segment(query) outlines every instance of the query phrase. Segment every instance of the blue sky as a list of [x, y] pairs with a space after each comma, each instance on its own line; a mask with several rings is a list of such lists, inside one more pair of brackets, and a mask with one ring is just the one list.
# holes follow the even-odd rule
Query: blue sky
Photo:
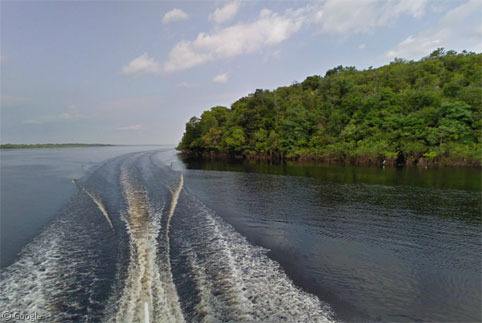
[[259, 88], [271, 89], [302, 81], [309, 75], [324, 75], [327, 69], [340, 65], [355, 66], [359, 69], [387, 64], [395, 58], [420, 59], [439, 47], [480, 52], [482, 48], [482, 0], [357, 0], [295, 1], [149, 1], [112, 2], [108, 1], [71, 2], [65, 1], [1, 1], [0, 5], [0, 79], [1, 101], [0, 110], [0, 142], [21, 143], [72, 142], [128, 144], [175, 144], [181, 139], [185, 123], [190, 117], [216, 105], [228, 105]]

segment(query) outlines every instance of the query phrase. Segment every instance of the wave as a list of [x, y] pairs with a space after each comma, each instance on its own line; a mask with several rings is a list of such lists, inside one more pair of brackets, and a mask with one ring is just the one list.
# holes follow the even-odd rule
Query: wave
[[103, 295], [98, 291], [109, 292], [108, 282], [110, 278], [109, 272], [115, 271], [115, 264], [109, 256], [115, 254], [113, 246], [112, 232], [110, 228], [103, 229], [96, 220], [98, 216], [95, 209], [89, 207], [88, 197], [82, 194], [77, 194], [60, 213], [32, 242], [25, 246], [15, 262], [11, 265], [3, 269], [0, 275], [0, 308], [11, 312], [26, 313], [36, 313], [52, 322], [79, 321], [98, 321], [103, 317], [102, 310], [104, 308]]
[[[150, 215], [148, 195], [144, 188], [135, 185], [126, 167], [121, 169], [121, 181], [128, 206], [127, 214], [123, 217], [130, 240], [128, 272], [121, 297], [117, 305], [118, 311], [116, 315], [112, 320], [118, 322], [145, 321], [180, 322], [184, 320], [179, 304], [175, 286], [166, 277], [172, 276], [160, 271], [161, 267], [157, 255], [157, 248], [166, 246], [159, 246], [156, 239], [160, 230], [160, 219], [162, 211]], [[175, 201], [170, 204], [175, 208]]]
[[[175, 243], [180, 251], [180, 257], [186, 266], [196, 291], [196, 300], [191, 304], [185, 305], [194, 309], [191, 320], [204, 322], [223, 321], [285, 321], [308, 322], [328, 322], [333, 320], [333, 313], [328, 305], [320, 301], [317, 297], [302, 290], [293, 284], [278, 264], [267, 256], [267, 249], [251, 245], [247, 240], [194, 196], [184, 191], [182, 197], [184, 209], [183, 215], [176, 218], [178, 233]], [[182, 286], [183, 282], [179, 280], [176, 282]]]
[[101, 200], [92, 194], [88, 191], [74, 179], [72, 181], [73, 185], [74, 184], [80, 189], [88, 195], [97, 206], [104, 216], [112, 230], [115, 231], [112, 222], [106, 209], [104, 205]]
[[181, 173], [179, 178], [179, 182], [177, 187], [172, 191], [172, 199], [166, 224], [165, 241], [166, 239], [166, 249], [168, 255], [170, 246], [169, 241], [169, 232], [170, 222], [176, 208], [179, 198], [181, 190], [182, 190], [184, 181], [182, 173]]
[[[267, 256], [268, 250], [251, 244], [219, 216], [190, 193], [187, 178], [186, 183], [183, 174], [159, 163], [153, 158], [158, 152], [129, 154], [110, 161], [82, 180], [82, 184], [74, 180], [79, 189], [68, 205], [60, 213], [23, 251], [16, 262], [0, 273], [0, 307], [13, 311], [34, 311], [52, 321], [165, 322], [272, 321], [329, 322], [333, 316], [330, 307], [317, 298], [294, 285], [277, 262]], [[98, 209], [106, 218], [99, 217]]]

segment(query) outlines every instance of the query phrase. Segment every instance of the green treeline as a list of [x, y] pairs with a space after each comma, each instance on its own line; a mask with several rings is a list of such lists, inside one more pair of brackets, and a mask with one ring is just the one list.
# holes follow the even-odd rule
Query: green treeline
[[0, 149], [15, 149], [36, 148], [58, 148], [77, 147], [86, 147], [107, 146], [111, 146], [113, 145], [105, 144], [87, 144], [71, 143], [67, 143], [65, 144], [2, 144], [0, 145]]
[[204, 112], [200, 118], [194, 117], [190, 119], [178, 149], [199, 156], [228, 154], [256, 158], [276, 158], [333, 160], [364, 164], [418, 164], [436, 163], [450, 165], [480, 165], [482, 157], [481, 143], [482, 107], [482, 55], [466, 51], [459, 53], [439, 49], [419, 61], [396, 59], [388, 65], [378, 68], [359, 71], [354, 67], [339, 66], [326, 72], [325, 76], [311, 76], [302, 82], [272, 90], [259, 90], [233, 103], [230, 109], [219, 106]]

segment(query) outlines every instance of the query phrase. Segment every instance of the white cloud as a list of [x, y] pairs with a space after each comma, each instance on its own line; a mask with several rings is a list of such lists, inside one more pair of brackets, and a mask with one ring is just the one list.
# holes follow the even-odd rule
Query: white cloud
[[470, 0], [465, 3], [447, 12], [441, 20], [441, 25], [449, 27], [458, 23], [464, 19], [472, 14], [477, 14], [480, 20], [480, 15], [482, 7], [482, 3], [478, 0]]
[[213, 78], [212, 82], [213, 81], [215, 83], [226, 83], [228, 80], [228, 73], [225, 73], [217, 75]]
[[367, 45], [363, 43], [359, 45], [359, 49], [364, 49], [366, 46]]
[[58, 119], [63, 120], [78, 120], [83, 118], [85, 117], [78, 112], [76, 111], [70, 111], [72, 112], [67, 112], [63, 113], [58, 116]]
[[[268, 46], [278, 45], [300, 30], [303, 24], [321, 24], [321, 33], [338, 34], [344, 34], [369, 32], [376, 27], [387, 25], [403, 14], [420, 17], [424, 14], [427, 0], [327, 0], [321, 3], [312, 3], [297, 9], [287, 9], [284, 14], [279, 14], [263, 8], [255, 21], [248, 23], [241, 23], [207, 33], [201, 32], [193, 41], [182, 41], [176, 44], [169, 54], [168, 58], [163, 67], [164, 71], [170, 72], [188, 69], [214, 60], [229, 59], [240, 55], [254, 53]], [[211, 19], [216, 20], [216, 12], [221, 22], [229, 14], [221, 14], [229, 4], [211, 14]]]
[[157, 74], [160, 70], [160, 66], [158, 62], [154, 59], [149, 57], [147, 53], [145, 53], [140, 56], [134, 59], [129, 63], [123, 67], [121, 73], [125, 75], [131, 75], [152, 74]]
[[143, 128], [143, 125], [139, 124], [135, 124], [131, 125], [123, 126], [117, 128], [118, 130], [127, 131], [132, 131], [139, 130]]
[[370, 31], [377, 27], [388, 25], [401, 15], [406, 14], [415, 17], [421, 17], [424, 13], [427, 2], [427, 0], [328, 0], [319, 5], [315, 4], [312, 8], [311, 22], [322, 24], [321, 32], [331, 34], [365, 33]]
[[183, 10], [175, 8], [175, 9], [172, 10], [164, 14], [163, 19], [162, 17], [162, 22], [165, 24], [172, 22], [179, 21], [187, 20], [189, 17]]
[[181, 82], [176, 85], [179, 87], [186, 88], [190, 88], [193, 86], [190, 83], [186, 82]]
[[197, 65], [205, 63], [213, 58], [210, 52], [204, 53], [197, 53], [195, 47], [194, 42], [180, 41], [182, 42], [177, 43], [174, 48], [170, 51], [168, 61], [164, 65], [164, 71], [169, 72], [188, 69]]
[[68, 121], [74, 121], [84, 119], [88, 119], [89, 117], [80, 113], [75, 105], [70, 105], [67, 110], [68, 111], [58, 114], [59, 115], [42, 116], [36, 119], [29, 119], [22, 122], [24, 124], [42, 124], [55, 122]]
[[209, 15], [209, 19], [214, 21], [215, 23], [219, 24], [232, 20], [238, 11], [240, 7], [240, 3], [238, 1], [234, 1], [227, 4], [223, 7], [221, 8], [217, 8], [213, 13]]
[[[411, 35], [401, 42], [394, 48], [387, 52], [386, 56], [390, 58], [398, 57], [408, 59], [417, 59], [428, 54], [437, 48], [444, 47], [447, 49], [464, 50], [463, 49], [478, 51], [482, 50], [482, 40], [480, 32], [482, 26], [479, 19], [482, 8], [482, 3], [478, 0], [471, 0], [447, 12], [442, 18], [437, 26], [421, 32], [416, 36]], [[477, 27], [467, 29], [465, 24], [461, 23], [472, 17], [477, 21]]]
[[305, 10], [287, 10], [284, 15], [280, 15], [269, 10], [263, 9], [256, 20], [250, 23], [242, 23], [215, 31], [211, 33], [199, 33], [196, 39], [192, 41], [182, 41], [176, 44], [170, 53], [167, 61], [164, 65], [164, 71], [169, 72], [183, 70], [214, 60], [232, 58], [243, 54], [247, 54], [256, 52], [267, 46], [277, 45], [290, 37], [300, 29], [306, 18], [303, 14]]

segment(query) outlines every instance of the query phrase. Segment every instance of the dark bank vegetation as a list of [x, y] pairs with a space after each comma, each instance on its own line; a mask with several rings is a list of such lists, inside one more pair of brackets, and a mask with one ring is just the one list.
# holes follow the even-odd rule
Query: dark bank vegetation
[[2, 144], [0, 145], [0, 149], [15, 149], [36, 148], [57, 148], [78, 147], [87, 147], [108, 146], [112, 146], [114, 145], [104, 144], [90, 144], [70, 143], [66, 143], [64, 144]]
[[464, 51], [460, 53], [439, 49], [419, 61], [396, 59], [388, 65], [378, 68], [359, 71], [354, 67], [339, 66], [327, 71], [324, 77], [315, 75], [307, 78], [301, 83], [297, 83], [271, 91], [261, 90], [240, 99], [229, 108], [218, 106], [204, 112], [200, 118], [192, 117], [186, 125], [186, 130], [178, 148], [189, 155], [199, 157], [234, 157], [264, 159], [309, 159], [357, 164], [480, 166], [482, 157], [481, 143], [482, 55]]

